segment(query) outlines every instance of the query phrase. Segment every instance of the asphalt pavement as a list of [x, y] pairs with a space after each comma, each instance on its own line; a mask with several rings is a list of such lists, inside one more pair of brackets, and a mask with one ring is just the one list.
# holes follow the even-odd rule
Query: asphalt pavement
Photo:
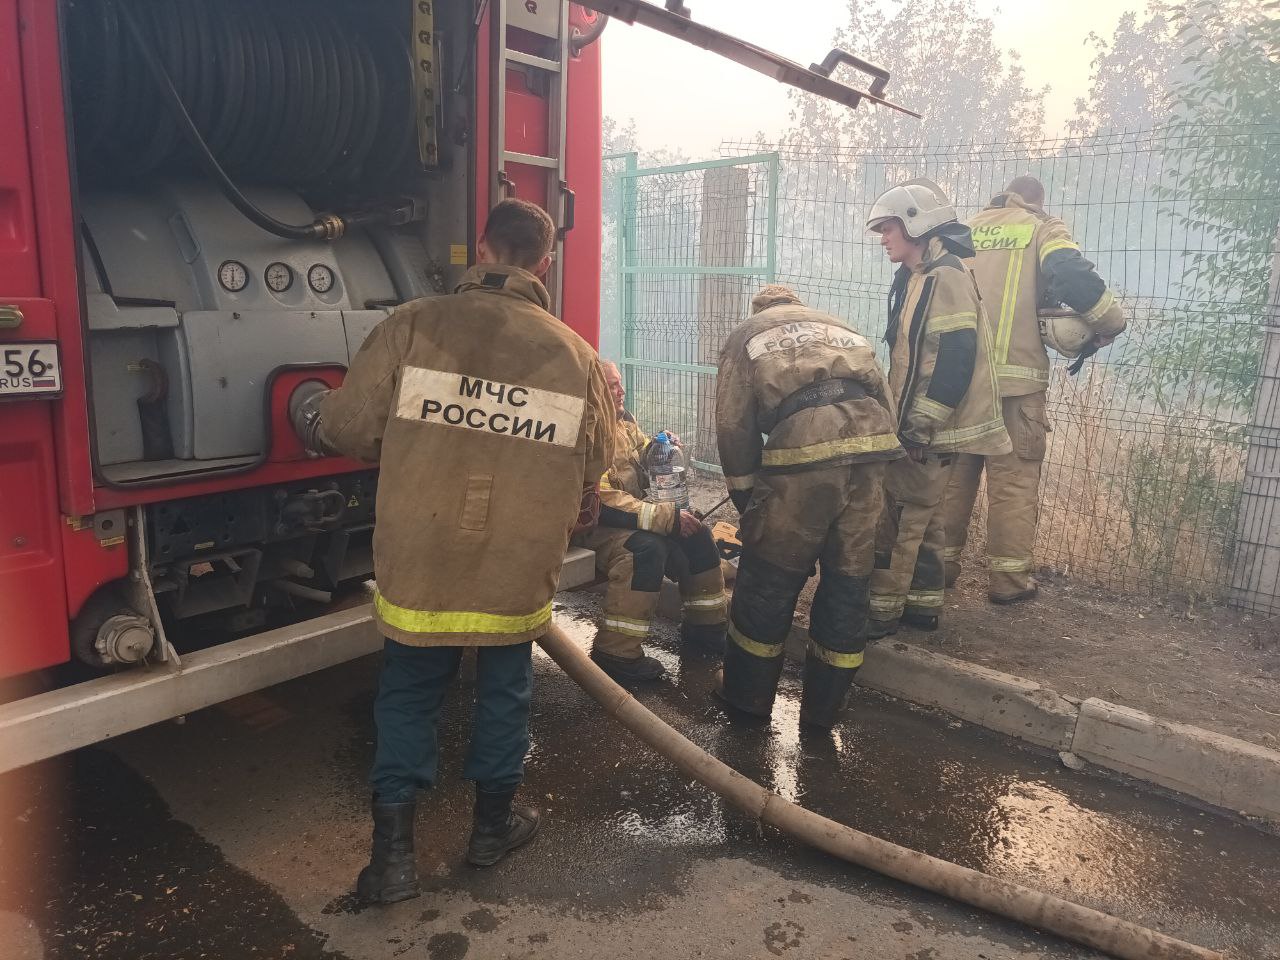
[[[357, 661], [0, 778], [0, 956], [8, 960], [232, 958], [665, 958], [947, 960], [1096, 957], [1095, 953], [832, 860], [752, 822], [631, 739], [539, 652], [525, 799], [544, 808], [542, 835], [492, 870], [471, 869], [462, 858], [470, 822], [471, 787], [459, 780], [471, 692], [465, 669], [442, 726], [442, 783], [420, 802], [418, 841], [424, 896], [392, 907], [361, 909], [350, 893], [368, 851], [367, 772], [373, 749], [371, 708], [378, 658]], [[772, 724], [729, 723], [709, 695], [715, 658], [681, 648], [668, 624], [653, 649], [669, 668], [668, 678], [635, 692], [658, 715], [735, 768], [813, 810], [890, 840], [1084, 903], [1243, 958], [1280, 958], [1280, 838], [1244, 820], [1188, 806], [1130, 781], [1067, 770], [1057, 757], [925, 711], [859, 690], [843, 723], [829, 736], [802, 735], [798, 728], [798, 677], [788, 668]], [[585, 645], [598, 599], [592, 593], [559, 597], [558, 621]]]

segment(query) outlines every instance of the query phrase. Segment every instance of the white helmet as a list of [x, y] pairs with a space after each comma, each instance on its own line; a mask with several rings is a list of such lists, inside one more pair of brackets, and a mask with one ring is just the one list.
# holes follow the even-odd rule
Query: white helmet
[[911, 239], [918, 239], [940, 225], [958, 220], [956, 210], [942, 188], [932, 181], [925, 178], [916, 178], [891, 188], [879, 196], [872, 206], [866, 224], [867, 230], [874, 232], [889, 219], [897, 219], [902, 222], [905, 232]]
[[1041, 339], [1046, 346], [1067, 359], [1075, 359], [1094, 338], [1093, 332], [1079, 314], [1068, 310], [1053, 309], [1038, 311], [1038, 321]]

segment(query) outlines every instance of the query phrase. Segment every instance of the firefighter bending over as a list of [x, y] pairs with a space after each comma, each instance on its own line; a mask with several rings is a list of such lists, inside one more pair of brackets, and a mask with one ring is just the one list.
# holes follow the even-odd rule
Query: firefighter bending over
[[476, 784], [474, 823], [467, 852], [468, 862], [485, 867], [533, 836], [538, 827], [538, 811], [512, 806], [529, 744], [532, 642], [547, 630], [558, 576], [587, 477], [597, 479], [612, 460], [614, 412], [600, 364], [591, 347], [548, 312], [549, 297], [540, 280], [549, 263], [555, 229], [545, 213], [529, 203], [509, 199], [494, 207], [478, 246], [479, 264], [467, 273], [454, 295], [418, 300], [400, 307], [368, 336], [340, 389], [315, 394], [293, 405], [295, 427], [314, 451], [335, 452], [381, 465], [375, 534], [376, 620], [386, 639], [374, 713], [378, 741], [372, 775], [373, 857], [358, 879], [357, 893], [364, 901], [390, 903], [419, 895], [413, 847], [416, 793], [435, 784], [437, 772], [437, 719], [465, 647], [478, 647], [473, 724], [463, 776]]
[[598, 569], [610, 578], [591, 658], [607, 673], [618, 681], [657, 680], [666, 671], [659, 661], [645, 654], [642, 645], [657, 609], [664, 574], [679, 583], [683, 601], [682, 639], [718, 652], [724, 650], [727, 603], [718, 550], [709, 530], [694, 514], [671, 503], [656, 503], [644, 501], [649, 486], [642, 459], [650, 439], [624, 408], [625, 392], [617, 365], [605, 361], [604, 372], [617, 412], [615, 458], [601, 480], [599, 522], [591, 529], [575, 537], [575, 542], [595, 551]]
[[719, 452], [729, 491], [741, 515], [742, 553], [730, 611], [729, 640], [717, 693], [734, 708], [760, 716], [770, 715], [797, 599], [816, 563], [821, 564], [821, 576], [811, 611], [800, 718], [807, 725], [828, 729], [836, 722], [852, 679], [863, 658], [875, 526], [880, 504], [884, 462], [902, 456], [887, 384], [870, 343], [836, 318], [806, 307], [789, 288], [767, 285], [752, 302], [752, 316], [734, 330], [720, 355], [716, 415]]
[[942, 506], [951, 463], [956, 453], [1007, 454], [1011, 446], [1000, 413], [989, 333], [981, 317], [982, 305], [973, 276], [961, 258], [973, 256], [970, 230], [958, 222], [954, 208], [937, 184], [919, 178], [890, 189], [873, 203], [866, 228], [879, 234], [888, 259], [899, 266], [890, 291], [886, 340], [890, 348], [890, 382], [898, 410], [897, 432], [909, 456], [890, 465], [886, 473], [885, 504], [877, 536], [875, 566], [871, 583], [869, 636], [876, 638], [895, 633], [900, 622], [924, 629], [937, 629], [944, 593], [943, 553], [945, 546]]
[[1013, 452], [1001, 455], [960, 454], [954, 465], [946, 498], [946, 579], [949, 587], [956, 579], [981, 476], [986, 470], [989, 599], [1001, 605], [1035, 597], [1037, 589], [1031, 575], [1038, 509], [1038, 490], [1049, 425], [1045, 400], [1051, 366], [1037, 316], [1038, 308], [1071, 307], [1083, 324], [1084, 356], [1109, 343], [1125, 329], [1125, 319], [1113, 294], [1082, 253], [1063, 222], [1045, 212], [1043, 185], [1031, 176], [1019, 176], [970, 222], [976, 249], [974, 269], [993, 340], [1004, 422], [1013, 444]]

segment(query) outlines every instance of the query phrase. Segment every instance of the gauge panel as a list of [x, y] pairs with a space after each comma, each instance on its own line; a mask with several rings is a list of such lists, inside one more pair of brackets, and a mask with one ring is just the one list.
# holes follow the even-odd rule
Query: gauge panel
[[279, 294], [288, 291], [293, 283], [293, 271], [287, 264], [280, 262], [274, 262], [269, 264], [264, 272], [264, 280], [268, 288], [273, 292]]
[[309, 268], [307, 276], [308, 284], [315, 293], [326, 294], [332, 290], [335, 282], [335, 277], [332, 269], [323, 264], [315, 264]]
[[222, 263], [218, 270], [218, 279], [221, 286], [230, 293], [238, 293], [244, 290], [248, 283], [249, 273], [244, 264], [235, 260], [227, 260]]

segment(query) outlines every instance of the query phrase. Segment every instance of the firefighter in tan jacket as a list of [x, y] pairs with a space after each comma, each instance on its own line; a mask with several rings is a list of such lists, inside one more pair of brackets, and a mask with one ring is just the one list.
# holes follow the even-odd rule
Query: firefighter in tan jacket
[[958, 576], [970, 519], [982, 473], [986, 470], [989, 597], [994, 603], [1010, 603], [1034, 597], [1037, 588], [1031, 576], [1038, 509], [1038, 488], [1049, 426], [1045, 401], [1050, 365], [1037, 316], [1038, 308], [1070, 307], [1087, 326], [1093, 340], [1086, 343], [1085, 355], [1110, 342], [1125, 329], [1125, 320], [1115, 297], [1082, 254], [1063, 221], [1044, 212], [1044, 188], [1034, 177], [1018, 177], [970, 222], [976, 252], [974, 272], [987, 309], [987, 319], [993, 342], [1004, 420], [1013, 444], [1013, 452], [1000, 455], [961, 454], [953, 467], [947, 495], [946, 522], [946, 564], [948, 585]]
[[595, 552], [598, 569], [610, 578], [591, 658], [617, 681], [658, 679], [665, 671], [662, 664], [642, 650], [657, 608], [664, 575], [678, 582], [683, 600], [682, 639], [718, 652], [724, 651], [727, 603], [718, 550], [709, 529], [691, 512], [672, 504], [644, 500], [649, 488], [642, 457], [651, 439], [624, 408], [625, 392], [618, 366], [606, 361], [604, 371], [618, 414], [614, 461], [599, 483], [600, 513], [597, 525], [574, 540]]
[[478, 247], [480, 264], [468, 272], [455, 294], [404, 304], [369, 334], [339, 389], [294, 397], [293, 422], [311, 451], [339, 453], [380, 466], [375, 535], [376, 619], [386, 639], [374, 715], [378, 738], [373, 771], [373, 841], [371, 862], [360, 875], [356, 892], [364, 901], [390, 903], [419, 895], [413, 848], [415, 792], [434, 785], [437, 764], [436, 720], [465, 647], [478, 647], [474, 723], [463, 776], [476, 782], [475, 819], [467, 856], [474, 865], [489, 865], [537, 831], [537, 812], [512, 805], [529, 745], [528, 723], [532, 680], [531, 642], [546, 632], [560, 568], [587, 478], [592, 486], [612, 459], [614, 412], [600, 364], [591, 347], [548, 312], [549, 296], [538, 278], [548, 268], [554, 233], [550, 219], [533, 204], [508, 199], [493, 209]]
[[730, 494], [741, 513], [742, 552], [730, 610], [729, 640], [717, 693], [734, 708], [760, 716], [770, 715], [797, 599], [817, 563], [822, 570], [812, 607], [800, 713], [801, 723], [827, 729], [835, 724], [865, 647], [868, 589], [885, 462], [902, 456], [889, 389], [871, 343], [836, 318], [807, 307], [785, 286], [766, 286], [752, 302], [752, 316], [734, 330], [721, 352], [716, 401], [717, 445]]
[[890, 385], [899, 409], [897, 431], [909, 457], [891, 465], [887, 473], [885, 506], [876, 540], [876, 560], [871, 582], [869, 636], [875, 638], [896, 632], [899, 622], [924, 629], [936, 629], [943, 604], [945, 537], [942, 506], [951, 462], [961, 452], [998, 455], [1010, 451], [1010, 441], [999, 412], [998, 393], [990, 341], [976, 284], [963, 259], [973, 255], [969, 229], [959, 223], [949, 199], [936, 184], [920, 178], [892, 188], [876, 200], [867, 221], [868, 229], [879, 234], [889, 260], [900, 265], [891, 288], [886, 339], [890, 348]]

